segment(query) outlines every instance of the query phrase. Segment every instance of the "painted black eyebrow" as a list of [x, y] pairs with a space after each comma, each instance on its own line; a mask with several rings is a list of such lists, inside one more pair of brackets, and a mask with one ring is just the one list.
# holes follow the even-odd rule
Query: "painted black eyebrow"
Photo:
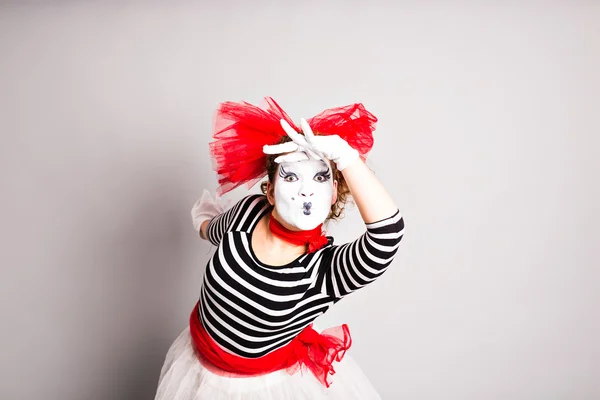
[[285, 170], [283, 165], [281, 165], [279, 171], [279, 176], [283, 178], [284, 178], [287, 176], [293, 176], [297, 177], [297, 175], [295, 173], [291, 172], [289, 172]]
[[329, 179], [331, 176], [331, 171], [329, 167], [326, 167], [326, 169], [318, 172], [315, 175], [315, 177], [320, 175], [325, 177]]

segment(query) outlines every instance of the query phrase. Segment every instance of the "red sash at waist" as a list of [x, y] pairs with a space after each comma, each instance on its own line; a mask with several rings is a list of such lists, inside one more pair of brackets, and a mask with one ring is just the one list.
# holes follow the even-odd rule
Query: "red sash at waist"
[[204, 358], [215, 366], [225, 371], [248, 376], [262, 375], [279, 370], [285, 369], [292, 375], [304, 366], [309, 369], [322, 384], [329, 388], [328, 375], [333, 375], [335, 371], [332, 365], [334, 361], [341, 361], [345, 353], [350, 347], [352, 342], [348, 326], [344, 325], [327, 329], [320, 334], [313, 329], [312, 324], [308, 326], [288, 344], [261, 357], [255, 358], [248, 358], [235, 355], [225, 351], [211, 338], [199, 319], [198, 303], [190, 315], [190, 331], [193, 342], [196, 348]]

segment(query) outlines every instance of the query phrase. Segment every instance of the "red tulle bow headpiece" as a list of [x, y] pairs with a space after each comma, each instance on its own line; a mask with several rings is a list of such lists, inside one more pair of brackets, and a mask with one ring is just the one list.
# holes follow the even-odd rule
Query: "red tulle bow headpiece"
[[[280, 124], [281, 119], [286, 120], [296, 131], [300, 131], [283, 109], [270, 97], [265, 97], [266, 104], [263, 108], [244, 102], [226, 102], [221, 104], [215, 113], [213, 141], [209, 144], [215, 170], [218, 176], [219, 187], [216, 191], [221, 195], [245, 183], [251, 187], [266, 175], [266, 156], [263, 152], [263, 146], [278, 144], [286, 134]], [[359, 152], [363, 161], [373, 145], [373, 134], [377, 120], [361, 103], [328, 109], [307, 120], [315, 135], [338, 135]]]

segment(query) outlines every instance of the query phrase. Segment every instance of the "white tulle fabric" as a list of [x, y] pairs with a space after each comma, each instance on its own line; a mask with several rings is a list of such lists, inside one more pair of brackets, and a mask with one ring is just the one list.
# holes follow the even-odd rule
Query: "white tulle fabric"
[[257, 377], [235, 377], [223, 371], [215, 372], [215, 367], [200, 358], [194, 350], [188, 328], [182, 332], [169, 349], [160, 376], [155, 400], [318, 400], [322, 399], [349, 400], [376, 400], [380, 397], [360, 368], [352, 359], [349, 354], [345, 355], [342, 361], [334, 364], [336, 372], [330, 379], [332, 383], [328, 389], [324, 386], [307, 370], [291, 375], [284, 370]]

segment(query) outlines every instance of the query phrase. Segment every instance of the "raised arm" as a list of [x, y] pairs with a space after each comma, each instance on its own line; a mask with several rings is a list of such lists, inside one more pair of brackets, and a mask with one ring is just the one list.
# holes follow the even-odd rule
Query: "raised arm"
[[385, 272], [395, 256], [404, 232], [404, 221], [400, 212], [389, 194], [382, 184], [362, 160], [356, 159], [343, 169], [342, 173], [366, 226], [367, 231], [357, 240], [335, 248], [327, 260], [325, 273], [326, 291], [335, 298], [339, 299], [371, 283]]

